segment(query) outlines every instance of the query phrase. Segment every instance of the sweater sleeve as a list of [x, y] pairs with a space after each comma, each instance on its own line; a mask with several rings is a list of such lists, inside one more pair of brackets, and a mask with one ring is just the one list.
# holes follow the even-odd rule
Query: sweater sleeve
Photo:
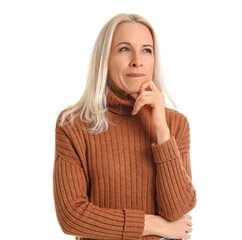
[[184, 215], [191, 211], [195, 207], [197, 199], [196, 198], [196, 192], [192, 183], [191, 167], [190, 160], [190, 128], [189, 123], [186, 117], [182, 114], [180, 125], [179, 135], [178, 138], [179, 142], [178, 143], [173, 135], [165, 142], [161, 144], [152, 143], [152, 149], [155, 163], [156, 167], [156, 198], [158, 214], [168, 220], [172, 221], [180, 219]]
[[141, 239], [144, 229], [144, 210], [128, 209], [111, 209], [98, 206], [89, 201], [88, 194], [88, 188], [89, 181], [86, 170], [82, 164], [86, 161], [85, 156], [85, 143], [80, 142], [81, 153], [77, 152], [68, 135], [65, 127], [60, 127], [56, 125], [55, 140], [55, 157], [53, 173], [53, 186], [55, 209], [58, 222], [62, 230], [65, 234], [94, 239]]

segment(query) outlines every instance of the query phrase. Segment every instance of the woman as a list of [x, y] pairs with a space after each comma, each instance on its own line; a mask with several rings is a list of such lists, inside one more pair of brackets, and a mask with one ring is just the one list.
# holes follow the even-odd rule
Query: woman
[[157, 40], [153, 29], [147, 20], [136, 14], [118, 14], [108, 21], [101, 31], [95, 43], [90, 62], [86, 88], [82, 97], [77, 103], [61, 111], [56, 121], [55, 159], [53, 176], [54, 196], [57, 218], [63, 233], [76, 236], [76, 239], [161, 239], [189, 239], [192, 228], [191, 216], [187, 213], [196, 206], [196, 192], [192, 183], [190, 160], [190, 132], [189, 123], [184, 114], [167, 107], [162, 92], [166, 92], [160, 69]]

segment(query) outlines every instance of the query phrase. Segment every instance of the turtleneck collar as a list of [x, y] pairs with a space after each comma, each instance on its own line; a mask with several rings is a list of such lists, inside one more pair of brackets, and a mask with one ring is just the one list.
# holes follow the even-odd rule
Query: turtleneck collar
[[131, 114], [133, 110], [134, 102], [135, 104], [136, 99], [131, 96], [130, 94], [125, 94], [127, 95], [122, 94], [122, 95], [115, 91], [116, 90], [112, 88], [112, 90], [108, 85], [107, 87], [108, 91], [107, 96], [107, 107], [109, 111], [120, 114]]

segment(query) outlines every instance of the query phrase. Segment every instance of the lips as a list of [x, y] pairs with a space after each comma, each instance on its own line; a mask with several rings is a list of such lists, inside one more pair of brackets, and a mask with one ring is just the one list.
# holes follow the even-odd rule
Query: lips
[[145, 75], [141, 73], [130, 73], [128, 74], [127, 75], [127, 76], [132, 77], [141, 77]]

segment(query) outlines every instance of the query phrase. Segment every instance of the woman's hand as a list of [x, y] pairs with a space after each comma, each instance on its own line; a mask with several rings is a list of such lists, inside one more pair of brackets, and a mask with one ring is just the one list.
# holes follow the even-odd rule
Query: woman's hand
[[170, 138], [170, 133], [166, 120], [164, 102], [164, 97], [163, 95], [156, 86], [152, 80], [143, 83], [140, 88], [139, 94], [136, 99], [133, 110], [132, 115], [133, 115], [137, 114], [140, 109], [146, 104], [151, 106], [151, 123], [155, 131], [157, 138], [157, 144], [163, 143], [164, 142]]
[[185, 214], [181, 219], [174, 221], [170, 221], [164, 220], [166, 221], [165, 234], [163, 234], [165, 238], [180, 239], [190, 239], [190, 234], [187, 234], [193, 231], [192, 230], [192, 225], [193, 225], [191, 221], [192, 217], [188, 214]]
[[151, 235], [155, 235], [166, 238], [173, 239], [186, 239], [184, 240], [190, 239], [190, 234], [187, 233], [193, 232], [192, 231], [192, 225], [193, 225], [191, 221], [192, 217], [188, 214], [184, 215], [181, 219], [174, 221], [169, 221], [162, 217], [158, 215], [150, 215], [145, 214], [145, 226], [143, 234], [143, 236]]

